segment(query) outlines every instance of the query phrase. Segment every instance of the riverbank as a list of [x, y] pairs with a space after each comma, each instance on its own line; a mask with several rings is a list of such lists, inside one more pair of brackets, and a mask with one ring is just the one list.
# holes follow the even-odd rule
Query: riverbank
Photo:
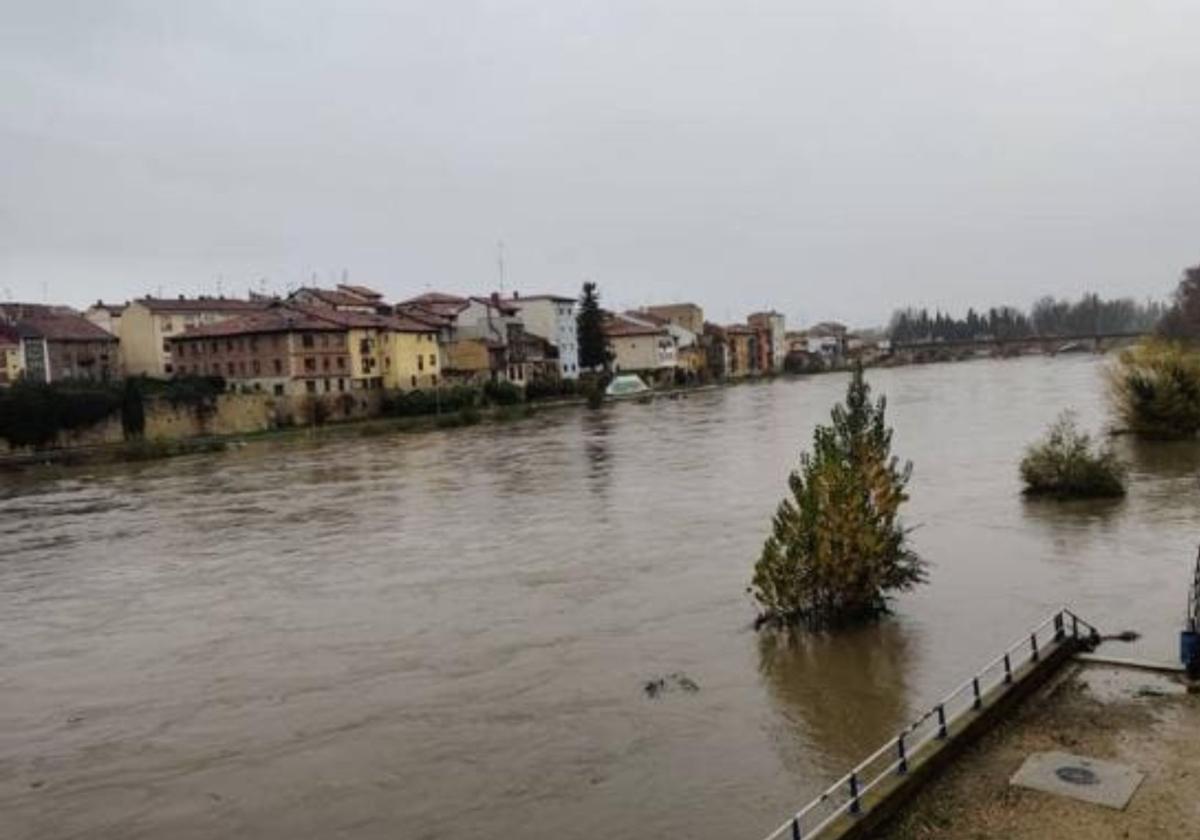
[[[315, 425], [292, 425], [247, 432], [205, 435], [177, 439], [157, 438], [0, 454], [0, 472], [51, 465], [70, 466], [144, 461], [218, 451], [257, 441], [306, 441], [352, 437], [371, 437], [397, 433], [415, 433], [472, 426], [482, 423], [509, 423], [529, 417], [543, 411], [587, 406], [585, 398], [567, 397], [484, 407], [473, 411], [394, 417], [385, 416], [357, 417]], [[772, 381], [776, 376], [763, 376], [716, 383], [658, 389], [618, 400], [608, 399], [605, 403], [662, 399], [681, 399], [731, 385], [754, 384]]]
[[[1200, 802], [1194, 787], [1200, 776], [1200, 755], [1195, 748], [1195, 734], [1200, 728], [1200, 694], [1190, 694], [1182, 677], [1176, 678], [1132, 669], [1077, 662], [1071, 664], [1047, 686], [1024, 702], [1018, 713], [961, 756], [948, 771], [913, 798], [896, 822], [878, 835], [883, 840], [959, 840], [966, 837], [982, 840], [1040, 840], [1051, 836], [1060, 840], [1101, 840], [1150, 837], [1166, 840], [1190, 840], [1200, 834]], [[1031, 753], [1054, 751], [1128, 765], [1146, 775], [1125, 810], [1116, 810], [1057, 795], [1011, 786], [1009, 780]]]
[[310, 426], [291, 426], [227, 435], [211, 435], [175, 440], [156, 439], [0, 455], [0, 471], [22, 469], [51, 465], [68, 466], [143, 461], [223, 450], [252, 442], [273, 441], [279, 442], [378, 436], [396, 433], [412, 433], [474, 425], [481, 422], [502, 423], [522, 419], [540, 411], [586, 405], [585, 399], [570, 399], [485, 408], [467, 416], [457, 413], [403, 417], [380, 417], [356, 419]]
[[[258, 440], [307, 440], [360, 435], [367, 437], [398, 432], [417, 432], [474, 425], [478, 422], [510, 422], [541, 410], [582, 406], [588, 404], [584, 398], [566, 397], [542, 399], [505, 406], [490, 406], [465, 415], [455, 412], [397, 417], [356, 415], [315, 425], [290, 425], [236, 432], [175, 437], [149, 436], [141, 440], [88, 444], [48, 449], [12, 451], [0, 454], [0, 472], [52, 464], [64, 466], [144, 461], [220, 450]], [[849, 365], [839, 365], [810, 371], [771, 373], [723, 380], [719, 382], [667, 387], [616, 400], [607, 397], [605, 403], [659, 399], [679, 399], [717, 389], [763, 384], [778, 381], [795, 381], [850, 371]], [[881, 370], [919, 366], [938, 366], [954, 362], [1014, 360], [1023, 356], [989, 356], [968, 354], [957, 356], [939, 356], [916, 360], [899, 356], [872, 360], [866, 367]]]

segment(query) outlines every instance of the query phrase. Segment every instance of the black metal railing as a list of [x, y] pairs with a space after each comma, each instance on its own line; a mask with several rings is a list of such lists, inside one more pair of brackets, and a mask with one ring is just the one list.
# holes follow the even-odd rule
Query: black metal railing
[[1186, 630], [1192, 633], [1200, 632], [1200, 550], [1198, 550], [1196, 563], [1194, 567], [1192, 580], [1188, 592], [1188, 597], [1186, 621]]
[[[880, 785], [909, 771], [911, 758], [931, 741], [946, 739], [955, 723], [966, 715], [981, 710], [988, 691], [1013, 684], [1015, 672], [1025, 665], [1036, 663], [1068, 639], [1100, 638], [1097, 629], [1063, 606], [1023, 636], [930, 708], [918, 719], [797, 812], [763, 840], [812, 840], [844, 816], [860, 816], [866, 808], [865, 797]], [[1200, 564], [1198, 560], [1196, 584], [1193, 588], [1194, 601], [1189, 601], [1189, 611], [1200, 604]]]

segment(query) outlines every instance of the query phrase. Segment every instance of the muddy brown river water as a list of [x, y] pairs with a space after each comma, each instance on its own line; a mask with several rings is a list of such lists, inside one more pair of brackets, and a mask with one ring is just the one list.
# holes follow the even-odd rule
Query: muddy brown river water
[[[932, 563], [930, 585], [897, 601], [895, 618], [855, 632], [782, 645], [749, 629], [754, 611], [744, 587], [790, 467], [846, 384], [841, 374], [724, 389], [672, 401], [550, 411], [511, 425], [307, 443], [271, 443], [154, 463], [0, 475], [0, 836], [6, 838], [637, 838], [658, 836], [756, 839], [1053, 607], [1064, 602], [1106, 631], [1133, 628], [1145, 634], [1128, 654], [1171, 659], [1200, 527], [1200, 446], [1119, 444], [1133, 471], [1129, 497], [1116, 503], [1031, 503], [1021, 499], [1016, 467], [1022, 449], [1066, 406], [1093, 429], [1105, 422], [1101, 360], [1074, 356], [870, 371], [871, 384], [889, 397], [897, 453], [916, 463], [907, 516], [917, 549]], [[646, 680], [685, 673], [699, 688], [645, 695]]]

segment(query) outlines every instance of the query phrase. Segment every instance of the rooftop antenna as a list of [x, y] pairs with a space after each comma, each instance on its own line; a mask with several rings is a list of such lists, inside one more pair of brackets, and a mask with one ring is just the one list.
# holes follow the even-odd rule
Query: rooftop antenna
[[219, 274], [217, 281], [217, 294], [218, 298], [223, 297], [223, 274]]
[[497, 241], [497, 258], [499, 281], [499, 292], [502, 294], [505, 290], [505, 273], [504, 250], [504, 245], [503, 241]]

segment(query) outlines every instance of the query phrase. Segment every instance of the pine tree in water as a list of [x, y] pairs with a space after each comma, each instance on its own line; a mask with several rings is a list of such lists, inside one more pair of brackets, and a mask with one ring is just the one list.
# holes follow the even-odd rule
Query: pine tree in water
[[804, 623], [811, 627], [822, 627], [874, 618], [887, 611], [887, 593], [905, 590], [925, 580], [925, 563], [908, 547], [907, 530], [900, 525], [899, 510], [908, 497], [905, 491], [911, 475], [912, 463], [901, 464], [891, 453], [892, 430], [885, 424], [885, 398], [873, 403], [860, 365], [854, 372], [844, 404], [832, 409], [832, 425], [816, 427], [811, 453], [802, 453], [799, 468], [789, 475], [790, 496], [781, 503], [774, 517], [771, 534], [756, 565], [752, 589], [762, 610], [756, 625], [778, 627]]

